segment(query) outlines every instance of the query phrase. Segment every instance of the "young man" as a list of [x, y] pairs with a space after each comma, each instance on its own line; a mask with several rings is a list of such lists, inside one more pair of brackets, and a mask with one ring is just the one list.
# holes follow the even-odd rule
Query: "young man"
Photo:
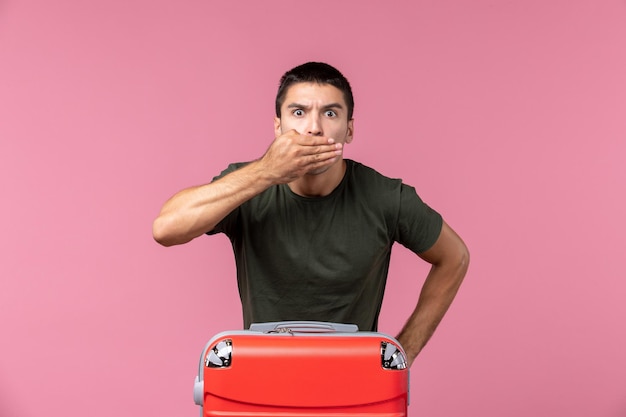
[[429, 339], [454, 298], [468, 267], [469, 255], [464, 243], [436, 212], [423, 203], [413, 188], [395, 179], [390, 179], [363, 165], [342, 157], [343, 147], [353, 140], [354, 124], [352, 116], [354, 104], [350, 85], [340, 72], [327, 64], [311, 62], [292, 69], [282, 77], [276, 100], [275, 139], [262, 157], [249, 163], [233, 164], [209, 184], [182, 190], [165, 203], [153, 226], [154, 239], [166, 246], [185, 243], [203, 234], [225, 233], [231, 239], [236, 259], [238, 284], [246, 328], [253, 322], [292, 320], [309, 320], [354, 323], [362, 330], [376, 330], [387, 276], [392, 245], [398, 241], [432, 265], [415, 309], [397, 337], [407, 354], [410, 365]]

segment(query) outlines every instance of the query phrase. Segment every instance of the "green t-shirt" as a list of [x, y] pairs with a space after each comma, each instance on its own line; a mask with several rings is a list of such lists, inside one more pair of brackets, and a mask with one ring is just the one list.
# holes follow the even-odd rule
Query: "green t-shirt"
[[[346, 160], [347, 169], [343, 180], [331, 194], [318, 198], [306, 198], [293, 193], [286, 184], [273, 186], [235, 209], [208, 234], [225, 233], [231, 240], [235, 256], [239, 292], [241, 297], [245, 329], [252, 323], [291, 320], [310, 320], [357, 324], [360, 330], [376, 330], [387, 277], [392, 245], [397, 241], [417, 254], [428, 249], [436, 242], [441, 230], [442, 217], [421, 201], [413, 187], [403, 184], [401, 180], [387, 178], [370, 168], [351, 160]], [[245, 165], [240, 163], [230, 165], [217, 179]]]

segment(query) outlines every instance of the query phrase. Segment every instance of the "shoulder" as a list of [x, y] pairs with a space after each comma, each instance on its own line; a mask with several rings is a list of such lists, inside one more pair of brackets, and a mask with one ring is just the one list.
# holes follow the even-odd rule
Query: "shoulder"
[[372, 207], [378, 207], [389, 213], [396, 213], [401, 203], [403, 193], [407, 187], [400, 178], [394, 178], [387, 176], [372, 168], [356, 161], [348, 160], [346, 166], [349, 171], [348, 189], [362, 202]]
[[350, 180], [357, 183], [364, 183], [369, 187], [378, 187], [382, 190], [399, 190], [402, 184], [402, 180], [398, 178], [392, 178], [382, 174], [378, 171], [368, 166], [356, 161], [347, 159], [346, 162], [348, 171], [350, 176]]
[[382, 214], [388, 219], [388, 223], [394, 223], [401, 204], [403, 184], [401, 179], [395, 178], [391, 178], [370, 167], [358, 162], [350, 160], [346, 160], [347, 166], [347, 177], [346, 192], [353, 200], [357, 204], [365, 210]]
[[221, 178], [228, 174], [237, 170], [249, 164], [251, 162], [249, 161], [245, 162], [238, 162], [230, 163], [227, 168], [226, 168], [218, 175], [214, 177], [212, 181], [216, 181], [216, 180]]

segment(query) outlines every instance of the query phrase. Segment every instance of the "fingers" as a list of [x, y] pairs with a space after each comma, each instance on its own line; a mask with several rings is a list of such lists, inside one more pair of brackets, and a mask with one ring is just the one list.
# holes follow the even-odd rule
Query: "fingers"
[[342, 154], [342, 144], [333, 144], [321, 146], [311, 147], [313, 151], [312, 151], [311, 155], [312, 155], [314, 161], [321, 161], [335, 158]]
[[335, 139], [323, 136], [303, 135], [299, 134], [295, 131], [291, 130], [286, 136], [289, 136], [295, 145], [301, 146], [302, 155], [321, 155], [317, 158], [321, 158], [323, 154], [332, 153], [335, 155], [340, 155], [343, 148], [343, 143], [335, 143]]
[[335, 157], [341, 155], [343, 146], [341, 143], [330, 143], [323, 145], [312, 145], [303, 147], [302, 155], [312, 155], [315, 160], [319, 160], [324, 159]]
[[290, 131], [276, 138], [268, 150], [262, 158], [266, 171], [271, 173], [278, 183], [289, 182], [308, 173], [333, 164], [339, 158], [343, 151], [343, 143], [336, 143], [334, 139], [321, 136], [301, 135], [295, 131]]

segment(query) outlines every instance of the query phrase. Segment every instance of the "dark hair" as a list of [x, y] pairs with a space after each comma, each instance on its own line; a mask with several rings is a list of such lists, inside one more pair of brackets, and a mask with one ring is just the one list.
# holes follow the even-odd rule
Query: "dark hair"
[[286, 96], [288, 88], [293, 84], [305, 82], [331, 85], [342, 91], [347, 106], [348, 120], [352, 119], [354, 107], [354, 101], [351, 88], [347, 79], [335, 68], [325, 63], [317, 62], [309, 62], [298, 66], [285, 73], [281, 78], [275, 102], [276, 110], [276, 116], [281, 118], [281, 108]]

